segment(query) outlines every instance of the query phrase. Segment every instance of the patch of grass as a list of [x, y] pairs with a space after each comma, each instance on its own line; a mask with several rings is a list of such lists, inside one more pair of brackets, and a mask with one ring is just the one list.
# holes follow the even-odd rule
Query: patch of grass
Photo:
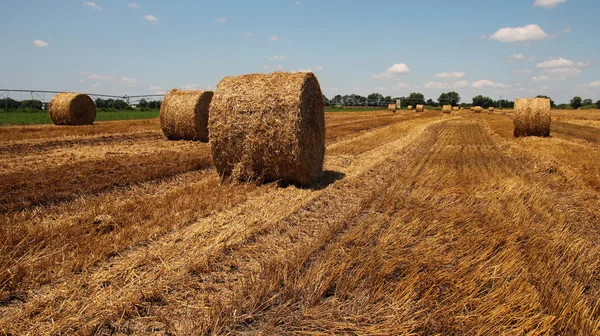
[[[51, 119], [46, 111], [42, 111], [35, 113], [29, 112], [0, 110], [0, 125], [25, 125], [48, 124], [52, 123]], [[123, 120], [146, 119], [157, 118], [159, 115], [159, 110], [139, 111], [118, 111], [98, 111], [96, 117], [96, 121]]]

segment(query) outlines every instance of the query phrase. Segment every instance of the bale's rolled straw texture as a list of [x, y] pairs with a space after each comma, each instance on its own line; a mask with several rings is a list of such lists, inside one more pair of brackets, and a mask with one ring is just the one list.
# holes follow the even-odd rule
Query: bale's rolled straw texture
[[424, 110], [424, 105], [419, 105], [421, 104], [417, 105], [416, 106], [416, 112], [423, 112]]
[[452, 106], [450, 105], [443, 105], [442, 110], [443, 113], [450, 114], [452, 110]]
[[191, 90], [183, 90], [173, 89], [167, 93], [161, 105], [160, 112], [160, 122], [162, 130], [166, 137], [170, 140], [192, 140], [206, 142], [208, 141], [208, 113], [211, 100], [213, 96], [213, 92], [209, 91]]
[[52, 100], [49, 105], [48, 110], [52, 122], [56, 125], [90, 125], [95, 121], [96, 115], [96, 106], [93, 100], [88, 95], [79, 93], [58, 93]]
[[317, 79], [313, 73], [291, 73], [277, 72], [270, 74], [253, 74], [224, 78], [218, 85], [209, 111], [209, 134], [213, 159], [218, 172], [223, 177], [230, 176], [239, 180], [246, 180], [256, 179], [262, 181], [280, 180], [286, 182], [305, 185], [310, 183], [322, 175], [322, 171], [325, 149], [325, 133], [324, 106], [320, 86]]
[[409, 110], [409, 111], [413, 109], [413, 107], [414, 106], [411, 105], [407, 106], [407, 110]]
[[482, 107], [478, 106], [474, 106], [472, 109], [473, 112], [476, 113], [481, 113], [483, 109]]
[[513, 120], [515, 137], [526, 136], [550, 136], [551, 116], [551, 106], [550, 99], [546, 98], [524, 98], [515, 100], [515, 116]]
[[388, 104], [388, 110], [394, 112], [396, 112], [396, 104]]

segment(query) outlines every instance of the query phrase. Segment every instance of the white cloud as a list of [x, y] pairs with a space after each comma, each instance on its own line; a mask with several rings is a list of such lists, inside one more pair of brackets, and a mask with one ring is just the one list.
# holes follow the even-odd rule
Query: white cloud
[[528, 69], [516, 69], [511, 71], [514, 73], [517, 74], [528, 74], [532, 73], [532, 70]]
[[298, 0], [294, 2], [296, 6], [297, 5], [301, 5], [302, 3], [302, 2]]
[[135, 3], [130, 3], [128, 6], [131, 8], [139, 8], [139, 5]]
[[101, 75], [94, 73], [90, 73], [92, 74], [88, 74], [88, 79], [97, 80], [113, 80], [114, 78], [114, 76], [110, 75]]
[[138, 82], [138, 81], [139, 80], [130, 78], [122, 77], [120, 78], [120, 82], [130, 84], [134, 84]]
[[154, 86], [150, 86], [149, 89], [149, 90], [154, 91], [159, 91], [164, 89], [162, 87], [157, 85], [152, 85]]
[[470, 85], [469, 81], [465, 80], [460, 80], [462, 81], [458, 81], [453, 84], [453, 88], [458, 89], [464, 88], [468, 88]]
[[486, 39], [489, 37], [485, 34], [482, 34], [480, 37], [480, 39]]
[[411, 70], [406, 64], [402, 63], [398, 63], [393, 65], [387, 69], [384, 73], [376, 74], [372, 75], [372, 78], [384, 80], [385, 79], [390, 79], [397, 75], [405, 74], [411, 72]]
[[312, 69], [298, 69], [293, 72], [313, 72]]
[[525, 55], [524, 55], [521, 53], [517, 54], [510, 55], [508, 58], [508, 61], [511, 62], [518, 60], [522, 60], [525, 59]]
[[455, 72], [443, 73], [439, 73], [434, 76], [437, 78], [446, 79], [450, 78], [451, 79], [458, 79], [463, 78], [466, 76], [464, 72], [459, 72], [453, 71]]
[[590, 65], [591, 65], [591, 61], [586, 61], [588, 62], [578, 62], [576, 66], [579, 67], [586, 67]]
[[559, 34], [567, 34], [572, 32], [572, 28], [571, 27], [567, 27], [567, 28], [559, 32]]
[[575, 65], [573, 61], [567, 59], [561, 58], [557, 58], [559, 59], [551, 59], [537, 64], [536, 67], [539, 68], [546, 68], [565, 67], [572, 67]]
[[244, 37], [254, 37], [255, 35], [255, 33], [251, 32], [245, 32], [241, 35]]
[[95, 83], [90, 86], [94, 88], [95, 88], [100, 86], [102, 84], [98, 83]]
[[472, 83], [472, 87], [477, 88], [507, 88], [508, 86], [502, 83], [496, 83], [490, 80], [487, 79], [483, 79]]
[[157, 91], [154, 93], [158, 95], [162, 95], [166, 94], [166, 91], [160, 90], [158, 91]]
[[85, 76], [89, 75], [89, 72], [80, 72], [81, 75]]
[[83, 83], [86, 81], [83, 79], [79, 79], [78, 81], [79, 83]]
[[217, 23], [226, 23], [228, 22], [227, 18], [222, 17], [218, 17], [214, 19], [214, 22]]
[[546, 75], [540, 75], [542, 76], [537, 76], [532, 78], [532, 79], [534, 82], [543, 81], [550, 81], [555, 80], [550, 77]]
[[399, 82], [395, 85], [394, 89], [406, 89], [412, 87], [407, 83], [403, 82]]
[[49, 45], [48, 43], [42, 40], [34, 40], [32, 43], [34, 46], [42, 48], [44, 47], [48, 47]]
[[97, 5], [95, 2], [87, 1], [88, 2], [84, 2], [83, 5], [91, 8], [97, 10], [102, 10], [103, 8]]
[[533, 6], [542, 7], [549, 9], [550, 9], [556, 6], [561, 3], [564, 3], [568, 0], [535, 0]]
[[274, 42], [276, 42], [280, 40], [281, 39], [277, 36], [270, 36], [269, 39], [269, 41]]
[[146, 21], [153, 23], [153, 22], [157, 22], [158, 20], [159, 19], [154, 16], [149, 14], [147, 15], [145, 15], [144, 18]]
[[512, 28], [508, 27], [500, 29], [489, 38], [491, 40], [496, 40], [502, 42], [525, 42], [539, 40], [545, 40], [550, 38], [551, 36], [542, 30], [540, 26], [536, 24], [529, 24], [523, 27], [518, 27]]
[[270, 60], [285, 60], [285, 56], [283, 55], [277, 55], [275, 56], [268, 56], [267, 58]]
[[314, 68], [315, 71], [319, 71], [323, 70], [323, 67], [322, 66], [318, 66]]
[[600, 81], [597, 81], [590, 83], [582, 85], [585, 87], [594, 88], [600, 88]]
[[449, 83], [439, 82], [430, 82], [425, 85], [425, 88], [436, 89], [446, 89], [450, 87], [450, 85]]
[[189, 84], [181, 85], [181, 89], [188, 90], [197, 90], [199, 89], [201, 85], [196, 83], [194, 84]]
[[560, 81], [567, 80], [569, 77], [581, 75], [582, 71], [576, 68], [548, 68], [544, 70], [544, 74], [540, 76], [533, 77], [532, 80], [537, 82], [538, 81]]

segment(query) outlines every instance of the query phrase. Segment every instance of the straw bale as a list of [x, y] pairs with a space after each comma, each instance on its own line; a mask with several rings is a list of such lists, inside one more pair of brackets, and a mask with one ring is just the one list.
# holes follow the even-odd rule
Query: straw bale
[[473, 106], [471, 110], [475, 113], [481, 113], [483, 110], [484, 109], [480, 106]]
[[270, 74], [253, 74], [223, 78], [218, 85], [209, 111], [209, 135], [214, 163], [220, 175], [244, 181], [255, 179], [261, 181], [280, 181], [302, 185], [309, 184], [322, 175], [325, 146], [325, 132], [324, 109], [320, 85], [314, 74], [310, 72], [294, 73], [277, 72]]
[[458, 111], [459, 109], [459, 107], [453, 107], [452, 110], [454, 111]]
[[388, 110], [394, 112], [396, 112], [396, 104], [388, 104]]
[[515, 100], [515, 116], [513, 120], [515, 137], [528, 136], [550, 136], [551, 116], [551, 108], [550, 99], [546, 98], [523, 98]]
[[450, 114], [452, 110], [452, 106], [450, 105], [443, 105], [442, 110], [443, 113]]
[[410, 110], [408, 111], [413, 110], [413, 106], [412, 105], [408, 105], [410, 106], [407, 106], [407, 110]]
[[424, 110], [424, 105], [418, 104], [420, 105], [416, 105], [416, 112], [423, 112]]
[[170, 140], [190, 140], [208, 142], [208, 113], [211, 100], [213, 96], [213, 92], [209, 91], [193, 90], [183, 90], [173, 89], [167, 93], [161, 105], [160, 112], [160, 122], [162, 130], [166, 137]]
[[490, 107], [487, 109], [491, 112], [495, 111], [494, 110], [494, 107]]
[[49, 105], [48, 110], [52, 122], [56, 125], [90, 125], [95, 121], [96, 115], [96, 106], [93, 100], [88, 95], [80, 93], [58, 93], [52, 100]]

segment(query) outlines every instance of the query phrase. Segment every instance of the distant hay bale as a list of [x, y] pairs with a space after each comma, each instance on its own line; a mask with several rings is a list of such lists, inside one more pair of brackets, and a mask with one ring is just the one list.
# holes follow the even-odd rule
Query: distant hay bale
[[416, 112], [423, 112], [424, 110], [424, 105], [418, 104], [420, 105], [416, 105]]
[[551, 106], [550, 99], [546, 98], [524, 98], [515, 100], [515, 116], [513, 120], [515, 137], [528, 136], [541, 136], [545, 137], [550, 135], [551, 117]]
[[495, 111], [494, 110], [494, 107], [490, 107], [487, 109], [491, 112]]
[[453, 112], [454, 111], [458, 111], [459, 109], [459, 107], [452, 107]]
[[470, 109], [475, 113], [481, 113], [483, 109], [481, 106], [475, 106]]
[[412, 105], [408, 105], [410, 106], [407, 106], [407, 110], [410, 110], [408, 111], [413, 110], [413, 106]]
[[452, 110], [452, 106], [450, 105], [443, 105], [442, 110], [443, 113], [450, 114]]
[[394, 112], [396, 112], [396, 104], [388, 104], [388, 110]]
[[209, 135], [214, 163], [220, 175], [244, 181], [252, 180], [267, 181], [280, 180], [284, 182], [305, 185], [309, 184], [322, 175], [325, 147], [325, 132], [324, 107], [320, 85], [314, 74], [310, 72], [292, 73], [276, 72], [271, 74], [253, 74], [223, 78], [216, 89], [209, 113]]
[[48, 111], [52, 122], [56, 125], [91, 125], [95, 121], [96, 115], [96, 106], [93, 100], [88, 95], [80, 93], [58, 93], [51, 101], [48, 107]]
[[160, 108], [160, 122], [162, 130], [166, 137], [170, 140], [190, 140], [208, 142], [208, 113], [211, 100], [213, 96], [213, 92], [209, 91], [193, 90], [183, 90], [173, 89], [166, 94]]

